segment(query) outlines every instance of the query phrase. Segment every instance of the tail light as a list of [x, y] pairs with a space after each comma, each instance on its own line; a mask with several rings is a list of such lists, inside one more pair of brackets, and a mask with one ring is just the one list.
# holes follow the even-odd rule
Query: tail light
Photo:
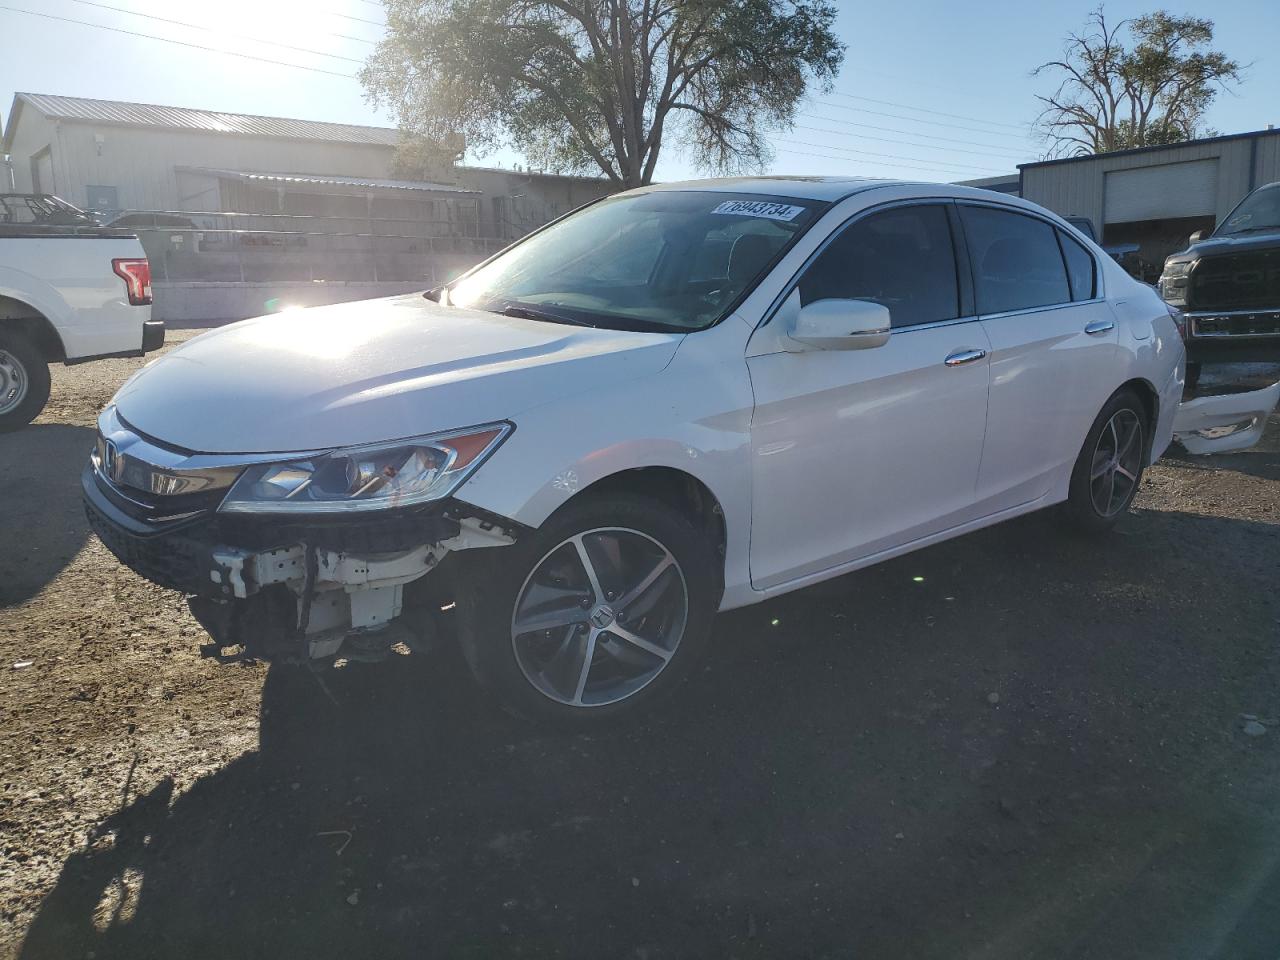
[[149, 261], [145, 258], [135, 259], [118, 258], [112, 260], [113, 272], [124, 280], [130, 305], [148, 305], [153, 302]]
[[1185, 341], [1187, 337], [1187, 323], [1185, 315], [1178, 307], [1166, 303], [1165, 305], [1168, 312], [1175, 324], [1181, 337]]

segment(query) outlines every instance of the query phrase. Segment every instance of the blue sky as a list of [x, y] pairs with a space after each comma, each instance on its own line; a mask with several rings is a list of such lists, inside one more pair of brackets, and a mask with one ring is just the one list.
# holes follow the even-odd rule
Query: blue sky
[[[893, 3], [841, 3], [837, 30], [848, 47], [845, 66], [832, 94], [809, 97], [794, 129], [773, 136], [776, 157], [769, 170], [780, 173], [854, 173], [875, 176], [949, 180], [1012, 172], [1018, 162], [1037, 159], [1044, 147], [1027, 133], [1038, 109], [1034, 96], [1050, 85], [1028, 75], [1037, 64], [1058, 55], [1066, 32], [1082, 27], [1093, 2], [995, 0], [980, 4], [924, 0], [899, 0]], [[0, 0], [0, 103], [7, 114], [14, 90], [127, 100], [350, 123], [390, 124], [389, 118], [368, 105], [353, 74], [381, 33], [382, 10], [373, 0]], [[1216, 46], [1251, 67], [1235, 93], [1220, 94], [1207, 119], [1223, 134], [1280, 123], [1280, 4], [1276, 0], [1218, 0], [1202, 7], [1217, 24]], [[669, 180], [698, 174], [672, 143], [664, 152], [657, 178]], [[13, 8], [216, 48], [213, 52], [5, 9]], [[1120, 18], [1156, 9], [1157, 3], [1111, 2], [1107, 17]], [[508, 167], [522, 158], [508, 150], [468, 160]], [[134, 14], [203, 26], [199, 30]], [[310, 51], [267, 45], [254, 37]], [[1174, 4], [1171, 11], [1197, 10]]]

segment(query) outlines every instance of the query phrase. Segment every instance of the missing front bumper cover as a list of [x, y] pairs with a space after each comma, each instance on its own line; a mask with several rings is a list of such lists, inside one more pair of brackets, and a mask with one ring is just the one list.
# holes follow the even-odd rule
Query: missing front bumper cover
[[380, 655], [385, 648], [417, 638], [400, 636], [405, 586], [431, 573], [448, 554], [460, 550], [501, 546], [514, 542], [519, 526], [453, 501], [430, 512], [421, 510], [338, 523], [260, 522], [250, 526], [207, 515], [188, 522], [159, 524], [129, 515], [104, 492], [90, 470], [83, 483], [88, 521], [105, 545], [122, 562], [154, 583], [192, 595], [192, 612], [214, 639], [205, 652], [225, 660], [230, 647], [258, 659], [323, 660], [346, 650], [360, 660]]

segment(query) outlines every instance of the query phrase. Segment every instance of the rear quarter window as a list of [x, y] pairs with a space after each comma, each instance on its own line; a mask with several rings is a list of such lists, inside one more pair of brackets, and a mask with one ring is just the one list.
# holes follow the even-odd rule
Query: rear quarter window
[[1063, 257], [1067, 270], [1072, 301], [1080, 301], [1092, 299], [1096, 296], [1097, 287], [1096, 266], [1094, 258], [1085, 247], [1064, 231], [1058, 231], [1058, 235]]

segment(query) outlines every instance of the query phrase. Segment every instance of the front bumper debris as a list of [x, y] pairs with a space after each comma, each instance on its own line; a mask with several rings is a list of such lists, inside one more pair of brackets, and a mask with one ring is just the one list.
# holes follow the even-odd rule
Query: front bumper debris
[[1189, 453], [1199, 455], [1224, 453], [1252, 447], [1260, 440], [1270, 416], [1280, 402], [1280, 382], [1267, 388], [1248, 392], [1203, 397], [1181, 403], [1174, 421], [1174, 436]]
[[321, 519], [309, 525], [304, 518], [224, 518], [210, 510], [168, 521], [155, 521], [139, 511], [90, 465], [81, 476], [85, 507], [90, 526], [116, 558], [152, 583], [190, 595], [192, 611], [214, 640], [206, 652], [220, 655], [222, 648], [239, 647], [253, 657], [277, 660], [320, 660], [350, 653], [364, 657], [402, 641], [413, 647], [414, 635], [398, 619], [404, 611], [404, 587], [433, 571], [450, 552], [514, 543], [515, 527], [451, 501], [400, 516]]

